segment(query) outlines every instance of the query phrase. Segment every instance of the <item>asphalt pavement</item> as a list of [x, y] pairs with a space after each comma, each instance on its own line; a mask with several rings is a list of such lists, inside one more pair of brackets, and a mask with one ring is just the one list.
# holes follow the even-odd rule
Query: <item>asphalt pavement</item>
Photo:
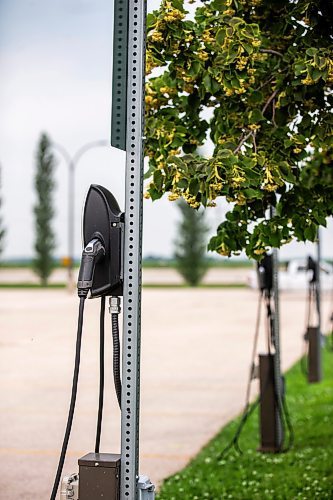
[[[253, 338], [257, 304], [257, 292], [246, 289], [143, 289], [140, 473], [148, 474], [155, 483], [182, 468], [222, 426], [241, 411], [244, 401]], [[63, 437], [69, 402], [74, 356], [78, 300], [65, 290], [2, 290], [0, 296], [0, 500], [48, 500]], [[94, 448], [98, 395], [98, 327], [99, 305], [97, 301], [88, 301], [86, 307], [79, 391], [72, 435], [64, 472], [77, 472], [77, 459]], [[291, 292], [281, 294], [281, 329], [282, 363], [285, 370], [301, 356], [305, 317], [305, 293]], [[113, 390], [110, 328], [107, 328], [107, 382], [104, 425], [102, 436], [102, 451], [119, 453], [119, 432], [120, 416]], [[331, 305], [329, 297], [324, 297], [323, 317], [326, 323]], [[260, 350], [265, 351], [264, 332], [262, 327]], [[253, 396], [257, 386], [256, 380], [253, 384]]]

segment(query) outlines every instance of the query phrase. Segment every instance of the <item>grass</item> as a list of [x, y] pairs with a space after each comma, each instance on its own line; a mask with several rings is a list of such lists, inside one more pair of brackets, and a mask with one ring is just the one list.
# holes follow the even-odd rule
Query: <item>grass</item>
[[264, 454], [256, 451], [259, 442], [258, 431], [258, 415], [256, 410], [244, 428], [240, 441], [240, 446], [243, 451], [242, 456], [232, 450], [223, 460], [220, 456], [222, 451], [232, 438], [239, 422], [239, 418], [228, 424], [198, 455], [189, 465], [177, 474], [165, 480], [156, 500], [199, 500], [242, 499], [246, 500], [333, 499], [333, 353], [326, 350], [323, 353], [324, 373], [325, 379], [319, 384], [307, 384], [298, 362], [287, 374], [287, 401], [295, 435], [294, 445], [290, 451], [279, 454]]
[[169, 283], [165, 284], [151, 283], [152, 284], [146, 283], [148, 284], [143, 284], [143, 288], [159, 288], [163, 289], [186, 288], [193, 288], [191, 289], [201, 288], [247, 288], [247, 285], [242, 283], [213, 283], [201, 284], [195, 287], [190, 286], [186, 284], [175, 284]]
[[[200, 285], [197, 287], [191, 287], [185, 284], [162, 284], [155, 283], [149, 284], [143, 284], [143, 288], [169, 289], [188, 288], [193, 288], [191, 289], [200, 288], [247, 288], [247, 285], [240, 283], [225, 283], [217, 284], [219, 283], [205, 284]], [[26, 282], [12, 283], [0, 282], [0, 289], [37, 289], [42, 288], [46, 289], [49, 288], [53, 289], [56, 288], [61, 289], [67, 287], [67, 283], [52, 283], [46, 286], [43, 286], [39, 284]]]
[[8, 283], [2, 282], [4, 283], [0, 283], [0, 289], [46, 289], [44, 290], [51, 289], [62, 289], [67, 287], [68, 286], [64, 283], [53, 283], [49, 284], [46, 286], [36, 283], [23, 282], [21, 283]]
[[[208, 268], [249, 268], [253, 267], [253, 261], [244, 259], [229, 259], [226, 258], [222, 259], [208, 259]], [[156, 269], [161, 268], [167, 268], [176, 269], [177, 265], [176, 261], [172, 259], [163, 259], [155, 260], [143, 259], [143, 268], [152, 268]]]
[[[229, 259], [226, 258], [222, 259], [209, 259], [208, 262], [210, 268], [249, 268], [253, 267], [253, 263], [251, 260], [241, 259]], [[143, 259], [142, 267], [148, 269], [152, 268], [153, 269], [168, 268], [175, 269], [177, 266], [175, 260], [171, 259]], [[4, 261], [0, 262], [0, 269], [33, 269], [33, 260], [27, 259], [23, 260]], [[68, 269], [57, 259], [54, 263], [54, 269]], [[79, 259], [74, 262], [74, 267], [77, 268], [81, 265]]]

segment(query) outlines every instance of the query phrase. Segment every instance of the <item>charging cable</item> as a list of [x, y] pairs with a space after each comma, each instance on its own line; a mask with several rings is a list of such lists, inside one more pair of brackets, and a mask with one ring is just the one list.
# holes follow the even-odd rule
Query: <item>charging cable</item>
[[77, 394], [78, 382], [80, 363], [82, 336], [84, 308], [85, 300], [92, 285], [96, 263], [105, 256], [105, 249], [100, 239], [94, 237], [86, 246], [83, 251], [77, 286], [78, 290], [78, 295], [80, 299], [78, 321], [74, 370], [71, 397], [68, 416], [64, 438], [58, 465], [50, 500], [55, 500], [59, 486], [71, 431], [73, 420]]
[[104, 376], [105, 368], [104, 370], [105, 360], [104, 358], [105, 354], [105, 298], [104, 295], [101, 299], [100, 320], [100, 370], [99, 393], [99, 401], [97, 423], [96, 436], [95, 449], [95, 453], [99, 453], [100, 449], [101, 432], [102, 424], [103, 411], [104, 399]]
[[85, 296], [81, 296], [80, 298], [78, 322], [77, 332], [76, 349], [74, 370], [72, 388], [70, 404], [68, 416], [64, 438], [60, 456], [57, 470], [51, 495], [50, 500], [55, 500], [57, 493], [61, 477], [66, 454], [73, 421], [76, 400], [78, 383], [79, 371], [80, 366], [81, 344], [82, 339], [83, 317], [85, 301]]
[[115, 391], [117, 396], [119, 407], [121, 410], [121, 396], [122, 388], [121, 384], [120, 365], [120, 350], [119, 327], [119, 315], [121, 311], [121, 301], [120, 297], [115, 296], [109, 298], [109, 309], [111, 316], [112, 329], [113, 349], [113, 371]]

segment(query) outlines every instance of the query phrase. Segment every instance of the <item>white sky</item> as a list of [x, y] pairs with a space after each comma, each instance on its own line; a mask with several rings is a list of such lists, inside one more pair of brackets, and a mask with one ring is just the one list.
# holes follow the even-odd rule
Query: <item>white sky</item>
[[[3, 196], [4, 202], [3, 213], [7, 230], [5, 257], [32, 257], [34, 234], [33, 217], [34, 191], [33, 187], [34, 165], [34, 153], [40, 133], [45, 130], [54, 142], [61, 143], [72, 155], [83, 144], [90, 141], [110, 138], [110, 126], [113, 2], [105, 0], [57, 0], [50, 2], [43, 0], [0, 0], [0, 62], [1, 68], [0, 91], [0, 162], [2, 166]], [[91, 183], [100, 183], [110, 188], [122, 207], [124, 202], [124, 153], [113, 148], [109, 147], [89, 150], [79, 162], [76, 181], [76, 210], [75, 252], [78, 257], [81, 251], [80, 220], [85, 193]], [[145, 200], [144, 219], [144, 255], [172, 255], [178, 212], [175, 206], [166, 199], [153, 203]], [[59, 157], [56, 172], [57, 188], [55, 198], [56, 217], [54, 223], [57, 239], [57, 255], [66, 256], [67, 240], [67, 170], [63, 158]], [[223, 217], [227, 207], [223, 204], [215, 209], [208, 210], [208, 218], [213, 232]], [[333, 258], [333, 225], [323, 235], [323, 254], [329, 258]], [[304, 255], [304, 244], [291, 244], [282, 251], [282, 258]], [[147, 0], [150, 9], [158, 6], [159, 0]]]

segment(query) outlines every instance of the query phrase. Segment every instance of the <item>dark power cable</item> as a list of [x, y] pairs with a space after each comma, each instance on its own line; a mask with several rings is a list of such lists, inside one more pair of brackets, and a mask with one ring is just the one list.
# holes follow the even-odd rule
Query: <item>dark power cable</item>
[[118, 402], [120, 410], [121, 408], [121, 396], [122, 388], [121, 384], [120, 367], [120, 348], [119, 329], [118, 314], [112, 313], [111, 315], [112, 327], [113, 349], [113, 366], [114, 384]]
[[60, 456], [57, 470], [51, 495], [50, 500], [56, 500], [56, 497], [61, 477], [71, 431], [74, 414], [77, 392], [79, 372], [80, 365], [81, 347], [82, 338], [83, 320], [85, 297], [80, 297], [78, 321], [77, 332], [76, 346], [75, 361], [73, 377], [71, 397], [68, 416], [64, 438]]
[[105, 368], [104, 370], [105, 362], [104, 358], [105, 354], [105, 298], [104, 295], [101, 299], [100, 318], [100, 367], [99, 390], [99, 399], [98, 412], [96, 434], [95, 453], [99, 453], [100, 449], [101, 433], [103, 413], [104, 397], [104, 388]]
[[254, 403], [250, 406], [250, 398], [251, 382], [254, 377], [255, 365], [255, 357], [256, 359], [258, 341], [260, 326], [261, 310], [263, 298], [263, 293], [261, 290], [258, 296], [258, 301], [257, 314], [254, 334], [250, 370], [246, 391], [245, 405], [242, 414], [241, 419], [233, 437], [226, 447], [221, 452], [218, 457], [220, 459], [224, 458], [231, 448], [234, 447], [241, 455], [242, 453], [241, 449], [239, 445], [239, 439], [244, 426], [250, 416], [258, 406], [260, 402], [260, 397], [258, 397]]

